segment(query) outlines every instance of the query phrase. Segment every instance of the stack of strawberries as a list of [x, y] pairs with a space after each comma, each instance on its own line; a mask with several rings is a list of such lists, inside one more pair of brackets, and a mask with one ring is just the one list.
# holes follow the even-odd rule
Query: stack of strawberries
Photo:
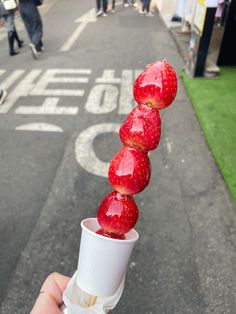
[[161, 122], [159, 110], [164, 109], [172, 103], [177, 93], [177, 79], [175, 71], [169, 63], [165, 60], [156, 62], [147, 66], [134, 82], [133, 90], [134, 98], [138, 104], [131, 112], [121, 126], [119, 133], [121, 141], [124, 145], [111, 161], [108, 173], [108, 178], [110, 183], [114, 190], [104, 198], [97, 212], [97, 218], [101, 228], [96, 232], [107, 237], [118, 239], [125, 239], [125, 234], [131, 230], [137, 222], [139, 213], [138, 208], [134, 200], [133, 195], [142, 191], [149, 184], [151, 172], [151, 167], [148, 152], [155, 149], [159, 143], [161, 135]]

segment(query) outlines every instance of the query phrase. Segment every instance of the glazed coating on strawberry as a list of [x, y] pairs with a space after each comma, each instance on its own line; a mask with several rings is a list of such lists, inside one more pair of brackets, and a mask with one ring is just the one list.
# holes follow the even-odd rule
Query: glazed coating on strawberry
[[177, 91], [177, 79], [176, 74], [174, 70], [170, 64], [165, 60], [163, 61], [157, 61], [157, 62], [147, 66], [145, 70], [141, 73], [135, 81], [133, 88], [133, 94], [135, 99], [138, 104], [144, 104], [153, 108], [163, 109], [170, 105], [173, 101], [176, 95]]
[[161, 121], [158, 109], [148, 107], [145, 105], [139, 105], [133, 109], [124, 122], [121, 126], [119, 133], [121, 141], [126, 145], [131, 147], [138, 148], [146, 152], [155, 149], [158, 145], [160, 140], [161, 132]]
[[150, 180], [151, 169], [150, 168], [150, 162], [147, 153], [131, 148], [125, 145], [114, 157], [111, 162], [108, 173], [108, 178], [111, 184], [114, 189], [122, 194], [126, 194], [130, 195], [138, 193], [142, 191], [148, 184]]
[[108, 178], [111, 185], [115, 191], [111, 192], [103, 201], [98, 209], [97, 218], [101, 228], [96, 232], [101, 235], [117, 239], [125, 239], [125, 234], [135, 226], [138, 218], [138, 209], [133, 199], [132, 195], [140, 192], [149, 184], [151, 172], [151, 166], [147, 152], [153, 150], [158, 146], [161, 135], [161, 122], [159, 110], [168, 107], [173, 101], [177, 92], [177, 79], [175, 71], [167, 61], [163, 60], [148, 65], [135, 81], [133, 88], [134, 98], [139, 105], [133, 109], [121, 126], [119, 133], [121, 141], [124, 145], [111, 161], [108, 173]]
[[97, 213], [97, 218], [100, 225], [103, 229], [98, 230], [97, 233], [113, 238], [124, 239], [124, 234], [130, 231], [135, 225], [138, 219], [139, 211], [138, 213], [138, 208], [132, 196], [126, 195], [122, 195], [115, 191], [113, 191], [105, 197], [100, 206]]

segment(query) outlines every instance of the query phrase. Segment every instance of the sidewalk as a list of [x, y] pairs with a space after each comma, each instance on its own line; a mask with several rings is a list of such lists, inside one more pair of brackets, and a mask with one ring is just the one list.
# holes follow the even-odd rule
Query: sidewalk
[[[207, 58], [206, 63], [206, 72], [213, 72], [211, 71], [218, 73], [219, 69], [216, 65], [220, 46], [220, 44], [223, 34], [223, 28], [219, 27], [214, 27], [210, 44]], [[169, 28], [169, 29], [179, 51], [185, 62], [188, 58], [188, 54], [191, 35], [191, 33], [185, 33], [181, 31], [182, 26], [173, 27], [173, 26]]]

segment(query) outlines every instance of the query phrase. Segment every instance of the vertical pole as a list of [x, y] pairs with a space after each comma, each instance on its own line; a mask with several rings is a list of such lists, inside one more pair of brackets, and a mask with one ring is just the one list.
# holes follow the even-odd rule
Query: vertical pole
[[208, 8], [207, 7], [204, 25], [201, 38], [200, 39], [196, 64], [194, 75], [196, 77], [200, 77], [204, 75], [205, 64], [207, 56], [212, 32], [214, 24], [216, 8], [212, 7]]

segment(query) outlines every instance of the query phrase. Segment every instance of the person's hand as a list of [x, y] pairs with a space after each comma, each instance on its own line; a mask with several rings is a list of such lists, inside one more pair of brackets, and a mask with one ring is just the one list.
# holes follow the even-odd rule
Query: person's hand
[[62, 275], [58, 273], [51, 273], [47, 278], [41, 287], [39, 295], [32, 310], [29, 314], [61, 314], [61, 309], [60, 311], [59, 307], [62, 302], [62, 299], [63, 293], [70, 279], [70, 278]]

